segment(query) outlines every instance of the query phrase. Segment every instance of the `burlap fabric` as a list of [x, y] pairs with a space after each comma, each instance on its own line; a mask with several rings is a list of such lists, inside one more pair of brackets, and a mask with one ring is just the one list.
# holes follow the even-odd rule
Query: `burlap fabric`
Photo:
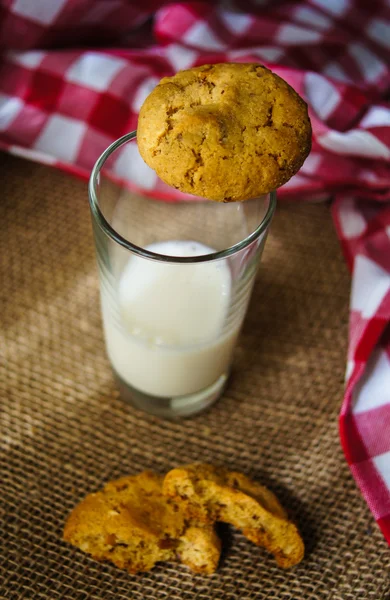
[[[390, 597], [389, 550], [354, 482], [343, 457], [338, 438], [337, 419], [343, 392], [350, 281], [333, 228], [328, 205], [291, 204], [279, 206], [268, 241], [236, 358], [235, 371], [225, 396], [208, 412], [188, 420], [169, 422], [142, 413], [119, 399], [104, 351], [99, 308], [98, 285], [88, 206], [86, 184], [45, 167], [1, 155], [0, 315], [1, 321], [1, 470], [0, 597], [6, 599], [196, 599], [281, 599], [384, 600]], [[307, 546], [306, 558], [298, 568], [285, 572], [276, 567], [272, 558], [237, 533], [224, 528], [225, 550], [219, 571], [211, 577], [195, 576], [179, 565], [165, 564], [144, 575], [131, 576], [108, 565], [97, 563], [61, 541], [64, 520], [77, 501], [110, 479], [148, 468], [163, 472], [179, 463], [198, 460], [230, 465], [269, 485], [279, 496], [299, 525]]]

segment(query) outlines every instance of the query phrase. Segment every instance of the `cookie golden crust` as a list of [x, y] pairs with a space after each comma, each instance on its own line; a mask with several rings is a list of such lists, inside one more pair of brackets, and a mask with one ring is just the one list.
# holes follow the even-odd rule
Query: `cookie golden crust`
[[66, 523], [64, 531], [64, 539], [98, 560], [106, 560], [131, 573], [150, 570], [157, 562], [179, 560], [195, 572], [209, 574], [216, 570], [220, 555], [220, 541], [212, 525], [193, 524], [186, 516], [183, 510], [173, 501], [162, 496], [162, 487], [163, 477], [147, 471], [138, 475], [127, 477], [108, 483], [102, 491], [89, 495], [73, 510]]
[[217, 201], [240, 201], [266, 194], [287, 182], [301, 167], [311, 148], [311, 127], [306, 104], [296, 92], [282, 79], [260, 64], [236, 63], [224, 63], [193, 68], [163, 79], [149, 95], [141, 108], [138, 121], [137, 140], [141, 156], [163, 181], [181, 191]]
[[240, 529], [246, 537], [257, 545], [263, 546], [274, 555], [279, 566], [286, 568], [292, 567], [302, 560], [304, 553], [304, 544], [295, 525], [287, 519], [286, 513], [274, 494], [266, 488], [239, 473], [229, 471], [206, 464], [193, 464], [169, 471], [164, 480], [163, 493], [185, 506], [185, 510], [190, 517], [209, 524], [219, 521], [229, 523]]

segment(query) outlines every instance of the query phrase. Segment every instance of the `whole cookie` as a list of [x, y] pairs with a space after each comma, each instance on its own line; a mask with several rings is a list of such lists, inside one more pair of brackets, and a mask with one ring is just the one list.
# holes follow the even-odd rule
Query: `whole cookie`
[[168, 184], [182, 191], [218, 201], [241, 201], [267, 193], [286, 183], [301, 167], [311, 148], [311, 129], [306, 103], [285, 81], [260, 64], [226, 63], [198, 67], [180, 72], [172, 77], [163, 78], [146, 99], [140, 111], [137, 136], [139, 150], [146, 163]]

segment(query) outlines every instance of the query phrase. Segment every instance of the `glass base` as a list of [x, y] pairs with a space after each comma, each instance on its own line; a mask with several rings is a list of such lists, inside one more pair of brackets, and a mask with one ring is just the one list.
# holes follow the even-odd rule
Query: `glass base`
[[182, 396], [168, 397], [161, 397], [149, 395], [127, 384], [114, 370], [114, 374], [118, 385], [121, 397], [126, 401], [128, 401], [138, 408], [152, 414], [166, 418], [187, 417], [198, 413], [210, 407], [221, 395], [226, 385], [228, 378], [228, 373], [220, 376], [211, 386], [192, 394]]

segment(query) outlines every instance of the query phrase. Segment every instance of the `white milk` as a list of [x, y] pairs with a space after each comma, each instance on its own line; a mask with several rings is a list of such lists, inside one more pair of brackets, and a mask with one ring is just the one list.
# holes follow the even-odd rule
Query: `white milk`
[[[134, 256], [129, 259], [122, 273], [117, 291], [118, 295], [119, 317], [110, 303], [110, 295], [103, 290], [102, 297], [103, 318], [108, 354], [115, 371], [129, 385], [143, 392], [154, 396], [169, 397], [191, 394], [210, 386], [228, 371], [231, 356], [239, 330], [239, 322], [222, 335], [222, 331], [230, 304], [231, 286], [231, 275], [227, 262], [222, 260], [211, 263], [175, 264], [148, 260]], [[211, 253], [213, 249], [193, 241], [168, 241], [149, 245], [148, 249], [157, 253], [173, 256], [193, 256]]]

